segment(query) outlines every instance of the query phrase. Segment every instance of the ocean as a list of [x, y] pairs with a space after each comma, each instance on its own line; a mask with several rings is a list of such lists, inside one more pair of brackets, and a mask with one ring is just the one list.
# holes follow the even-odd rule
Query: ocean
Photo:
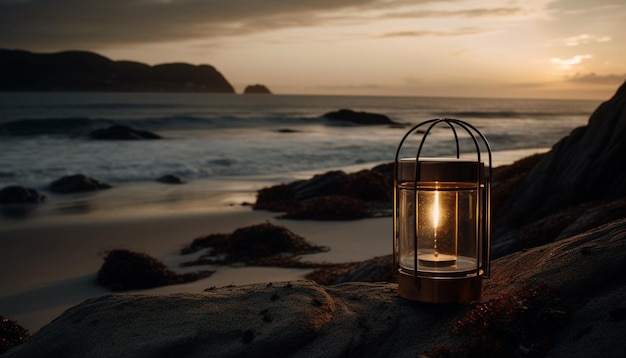
[[[576, 127], [585, 125], [600, 101], [567, 100], [348, 96], [116, 93], [0, 93], [0, 188], [12, 185], [21, 185], [34, 188], [49, 196], [49, 202], [39, 213], [64, 215], [100, 211], [177, 211], [208, 206], [234, 205], [243, 201], [254, 201], [254, 192], [264, 186], [308, 177], [334, 168], [357, 169], [393, 161], [397, 145], [409, 126], [364, 126], [334, 123], [322, 118], [323, 114], [341, 109], [348, 109], [385, 114], [393, 120], [409, 125], [433, 118], [457, 118], [471, 123], [486, 136], [494, 153], [494, 166], [506, 163], [538, 150], [546, 150]], [[46, 188], [53, 181], [65, 175], [81, 173], [111, 184], [115, 188], [99, 193], [63, 195], [49, 193]], [[157, 133], [162, 140], [112, 141], [88, 139], [88, 132], [116, 124]], [[440, 130], [431, 137], [433, 155], [446, 155], [453, 140]], [[177, 186], [155, 183], [155, 179], [166, 174], [181, 176], [188, 183]]]

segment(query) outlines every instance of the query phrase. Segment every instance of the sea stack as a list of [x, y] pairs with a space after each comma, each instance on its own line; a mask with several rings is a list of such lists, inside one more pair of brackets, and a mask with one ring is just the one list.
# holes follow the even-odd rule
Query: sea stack
[[272, 94], [272, 93], [265, 85], [259, 84], [256, 84], [252, 85], [248, 85], [244, 90], [244, 94]]

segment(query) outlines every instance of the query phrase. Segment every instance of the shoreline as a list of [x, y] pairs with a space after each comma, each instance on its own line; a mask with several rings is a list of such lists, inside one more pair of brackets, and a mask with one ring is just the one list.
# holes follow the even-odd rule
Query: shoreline
[[[308, 171], [251, 178], [230, 178], [226, 180], [201, 181], [175, 186], [165, 186], [159, 183], [141, 184], [129, 184], [93, 195], [77, 196], [68, 206], [92, 198], [91, 211], [82, 212], [62, 211], [54, 215], [40, 215], [19, 220], [5, 220], [0, 227], [0, 280], [4, 288], [0, 296], [0, 314], [19, 323], [33, 333], [71, 307], [89, 298], [113, 293], [95, 284], [96, 274], [103, 262], [104, 252], [114, 249], [126, 249], [147, 254], [158, 259], [177, 272], [199, 271], [207, 268], [203, 266], [180, 268], [179, 263], [190, 258], [178, 255], [178, 251], [197, 237], [215, 233], [230, 233], [238, 228], [268, 222], [286, 227], [312, 244], [330, 247], [328, 252], [301, 256], [302, 261], [337, 263], [360, 261], [392, 253], [391, 217], [336, 222], [300, 221], [277, 219], [278, 213], [254, 211], [248, 206], [241, 206], [242, 201], [254, 202], [257, 189], [262, 187], [277, 184], [276, 179], [288, 181], [308, 178], [320, 172]], [[285, 268], [220, 266], [211, 277], [191, 283], [130, 292], [157, 293], [184, 292], [198, 292], [211, 287], [300, 280], [313, 269], [291, 269]], [[511, 163], [517, 159], [546, 150], [540, 149], [526, 149], [494, 153], [494, 167]], [[115, 198], [133, 193], [146, 200], [136, 205], [121, 205]], [[347, 172], [374, 167], [370, 163], [341, 168]], [[154, 190], [165, 192], [155, 199]]]

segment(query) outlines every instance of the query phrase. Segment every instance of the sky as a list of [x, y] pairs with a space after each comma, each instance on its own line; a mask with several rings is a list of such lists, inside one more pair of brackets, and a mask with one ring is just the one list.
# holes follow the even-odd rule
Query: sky
[[115, 60], [129, 60], [153, 64], [179, 62], [213, 65], [240, 92], [249, 84], [264, 83], [273, 93], [284, 94], [552, 98], [609, 99], [626, 79], [626, 1], [622, 0], [0, 0], [0, 48], [19, 49], [35, 52], [56, 52], [66, 50], [93, 51]]

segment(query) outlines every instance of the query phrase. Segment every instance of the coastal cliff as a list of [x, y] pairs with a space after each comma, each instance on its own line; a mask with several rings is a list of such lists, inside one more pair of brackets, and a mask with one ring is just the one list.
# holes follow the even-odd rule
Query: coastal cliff
[[69, 51], [54, 53], [33, 53], [26, 51], [0, 49], [0, 91], [52, 91], [67, 92], [71, 91], [118, 92], [195, 92], [218, 93], [235, 93], [234, 88], [219, 71], [209, 65], [194, 65], [183, 63], [160, 64], [152, 66], [138, 62], [126, 61], [114, 61], [95, 53], [83, 51]]

